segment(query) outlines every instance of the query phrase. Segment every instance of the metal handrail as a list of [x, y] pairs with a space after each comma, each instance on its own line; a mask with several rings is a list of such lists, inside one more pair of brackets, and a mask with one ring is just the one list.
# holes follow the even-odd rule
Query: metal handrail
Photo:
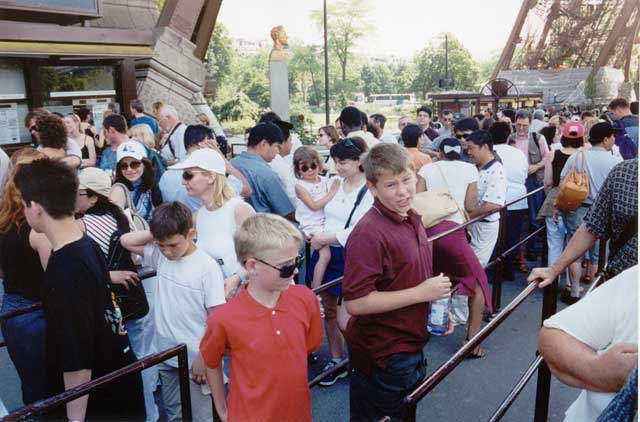
[[189, 422], [192, 418], [189, 382], [189, 374], [187, 352], [187, 345], [183, 343], [174, 347], [158, 353], [149, 356], [105, 375], [46, 399], [41, 400], [16, 410], [3, 418], [0, 421], [14, 421], [38, 414], [51, 408], [71, 401], [88, 394], [97, 388], [124, 376], [134, 373], [140, 372], [145, 369], [177, 356], [180, 381], [180, 391], [182, 416], [182, 420]]
[[43, 305], [41, 302], [37, 302], [37, 303], [3, 313], [0, 313], [0, 321], [2, 321], [36, 311], [42, 309]]
[[537, 229], [524, 238], [507, 250], [501, 253], [497, 258], [490, 262], [485, 267], [485, 271], [498, 263], [505, 260], [507, 256], [516, 250], [532, 238], [536, 236], [547, 229], [545, 226], [541, 226], [541, 227]]
[[[527, 369], [521, 378], [517, 382], [516, 384], [508, 394], [498, 408], [490, 418], [488, 422], [496, 422], [502, 419], [513, 403], [533, 376], [535, 372], [544, 362], [542, 356], [538, 356]], [[588, 295], [598, 286], [604, 281], [606, 280], [605, 274], [601, 271], [592, 283], [589, 289], [585, 294], [584, 297]]]
[[415, 404], [429, 392], [454, 369], [492, 332], [530, 295], [538, 288], [538, 284], [534, 282], [527, 285], [527, 287], [519, 294], [486, 325], [454, 354], [450, 359], [443, 364], [437, 369], [411, 393], [405, 399], [405, 404]]

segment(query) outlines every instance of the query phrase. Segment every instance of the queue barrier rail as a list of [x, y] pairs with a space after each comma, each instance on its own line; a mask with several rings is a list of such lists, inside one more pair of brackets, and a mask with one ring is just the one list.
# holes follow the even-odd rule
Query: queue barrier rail
[[71, 401], [88, 394], [97, 388], [129, 374], [136, 373], [177, 356], [180, 384], [180, 392], [182, 416], [182, 420], [188, 422], [192, 420], [191, 402], [190, 398], [188, 361], [186, 344], [182, 343], [174, 347], [152, 355], [121, 368], [115, 371], [49, 398], [28, 405], [16, 410], [4, 417], [0, 421], [17, 421], [34, 416], [52, 408]]

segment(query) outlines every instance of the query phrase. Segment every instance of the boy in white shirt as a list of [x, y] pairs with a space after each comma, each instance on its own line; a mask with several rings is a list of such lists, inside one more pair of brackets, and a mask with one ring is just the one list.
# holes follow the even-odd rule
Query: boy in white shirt
[[[154, 320], [156, 328], [154, 343], [156, 350], [164, 350], [182, 343], [186, 343], [192, 378], [190, 383], [191, 403], [194, 421], [211, 421], [213, 417], [212, 401], [206, 383], [204, 362], [199, 352], [199, 343], [205, 332], [207, 317], [214, 307], [225, 303], [224, 277], [217, 262], [197, 247], [194, 241], [195, 234], [191, 211], [182, 203], [176, 201], [163, 204], [154, 210], [149, 231], [129, 232], [121, 237], [121, 244], [130, 251], [143, 256], [143, 265], [155, 268], [159, 279], [155, 300]], [[162, 387], [162, 397], [169, 421], [181, 421], [181, 409], [177, 358], [159, 364], [159, 374]]]

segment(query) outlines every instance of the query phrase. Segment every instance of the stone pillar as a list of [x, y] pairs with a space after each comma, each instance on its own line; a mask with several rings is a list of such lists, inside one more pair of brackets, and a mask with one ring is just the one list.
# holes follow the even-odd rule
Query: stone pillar
[[274, 42], [274, 45], [269, 57], [270, 102], [271, 110], [277, 113], [284, 121], [289, 121], [289, 97], [288, 74], [288, 58], [287, 54], [288, 36], [282, 26], [276, 26], [271, 31], [271, 36]]

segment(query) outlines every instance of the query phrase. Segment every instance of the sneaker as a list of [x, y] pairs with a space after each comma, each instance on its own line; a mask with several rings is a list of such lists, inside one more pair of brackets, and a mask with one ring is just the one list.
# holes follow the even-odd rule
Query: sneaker
[[581, 297], [575, 297], [571, 295], [571, 288], [567, 289], [565, 288], [562, 292], [560, 296], [560, 300], [564, 303], [568, 305], [571, 305], [577, 302], [580, 298]]
[[[319, 386], [328, 387], [334, 385], [338, 380], [344, 378], [348, 375], [347, 368], [343, 367], [342, 369], [329, 375], [319, 382]], [[322, 371], [323, 373], [329, 371], [340, 363], [333, 360], [330, 360], [324, 367]]]

